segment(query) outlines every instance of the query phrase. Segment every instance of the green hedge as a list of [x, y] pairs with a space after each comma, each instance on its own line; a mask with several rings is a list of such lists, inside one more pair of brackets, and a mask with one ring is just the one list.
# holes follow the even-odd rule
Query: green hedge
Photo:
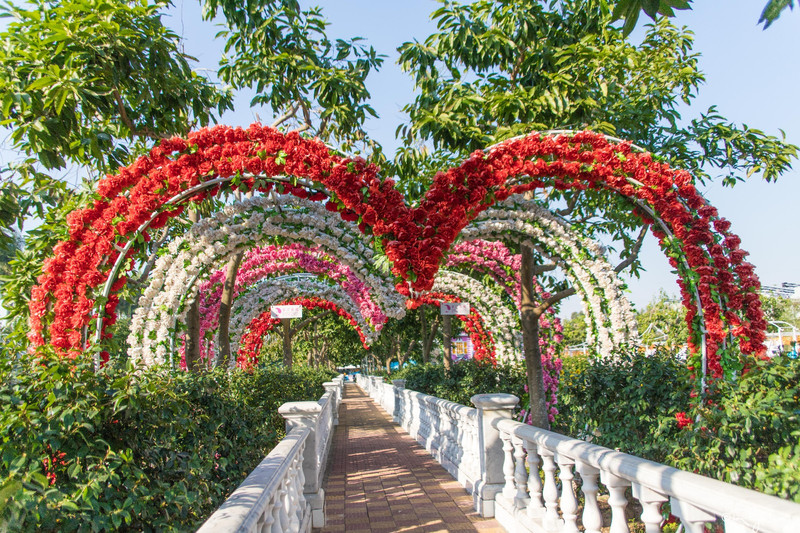
[[96, 374], [88, 364], [26, 358], [0, 361], [0, 530], [25, 531], [133, 531], [194, 530], [208, 517], [284, 435], [283, 422], [275, 410], [283, 402], [319, 398], [324, 392], [321, 384], [333, 376], [328, 372], [303, 369], [291, 372], [258, 369], [254, 373], [216, 371], [200, 375], [160, 370], [133, 373], [130, 368], [107, 368]]
[[689, 409], [692, 381], [684, 363], [666, 354], [658, 353], [649, 357], [639, 354], [621, 354], [615, 359], [589, 359], [584, 356], [566, 357], [562, 359], [562, 373], [559, 385], [559, 413], [553, 426], [554, 430], [569, 436], [588, 440], [597, 444], [662, 463], [673, 450], [672, 434], [677, 432], [674, 414]]
[[428, 364], [414, 366], [410, 365], [386, 378], [389, 382], [394, 379], [406, 379], [406, 388], [434, 396], [468, 406], [472, 406], [470, 399], [474, 394], [495, 393], [500, 392], [514, 394], [527, 402], [527, 394], [523, 391], [527, 381], [523, 365], [498, 363], [495, 367], [490, 363], [471, 359], [458, 362], [447, 372], [442, 365]]

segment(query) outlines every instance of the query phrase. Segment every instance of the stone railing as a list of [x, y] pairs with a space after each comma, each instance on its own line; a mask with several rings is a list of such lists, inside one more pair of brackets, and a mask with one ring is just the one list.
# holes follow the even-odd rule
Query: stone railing
[[279, 412], [286, 420], [287, 434], [222, 505], [197, 531], [204, 533], [245, 532], [307, 532], [325, 525], [323, 479], [333, 436], [334, 426], [338, 424], [338, 412], [343, 392], [343, 377], [324, 384], [326, 392], [317, 402], [288, 402], [279, 407]]
[[[484, 517], [494, 516], [509, 532], [574, 532], [599, 533], [604, 524], [597, 498], [601, 483], [607, 493], [611, 515], [610, 532], [627, 533], [629, 529], [625, 514], [629, 496], [637, 501], [642, 509], [640, 521], [647, 533], [661, 532], [662, 504], [668, 502], [671, 514], [678, 518], [687, 533], [703, 533], [708, 525], [718, 525], [726, 533], [762, 532], [767, 533], [791, 533], [800, 527], [800, 505], [740, 487], [673, 468], [514, 421], [511, 417], [519, 398], [509, 394], [487, 394], [473, 396], [474, 409], [405, 389], [402, 380], [396, 380], [393, 385], [384, 384], [382, 378], [364, 377], [357, 382], [375, 399], [473, 495], [476, 508]], [[579, 517], [579, 496], [574, 479], [579, 476], [583, 507]]]

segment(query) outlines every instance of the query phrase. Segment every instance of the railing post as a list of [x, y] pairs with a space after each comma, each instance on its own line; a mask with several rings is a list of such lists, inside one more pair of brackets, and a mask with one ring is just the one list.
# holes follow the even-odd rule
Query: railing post
[[394, 388], [393, 390], [394, 394], [394, 400], [393, 421], [398, 424], [402, 425], [403, 413], [405, 408], [403, 391], [405, 388], [406, 379], [397, 379], [392, 381]]
[[340, 384], [334, 381], [322, 383], [326, 392], [330, 392], [331, 394], [330, 398], [332, 410], [332, 417], [334, 426], [339, 424], [338, 413], [338, 408], [341, 400], [340, 391], [341, 387]]
[[321, 529], [325, 524], [325, 505], [324, 490], [321, 485], [322, 476], [325, 466], [324, 459], [319, 456], [319, 450], [323, 448], [320, 443], [331, 436], [321, 434], [327, 428], [319, 428], [319, 422], [320, 414], [323, 408], [318, 402], [303, 401], [285, 403], [279, 407], [278, 412], [286, 421], [286, 430], [288, 434], [294, 427], [308, 428], [310, 431], [304, 451], [303, 464], [303, 471], [305, 482], [303, 491], [306, 500], [311, 506], [312, 527]]
[[471, 401], [478, 410], [478, 448], [480, 471], [480, 478], [476, 483], [473, 492], [473, 498], [476, 510], [484, 517], [493, 517], [495, 513], [495, 497], [503, 488], [505, 481], [503, 467], [504, 456], [503, 445], [499, 432], [493, 423], [499, 419], [511, 418], [513, 409], [517, 406], [520, 398], [510, 394], [480, 394], [472, 397]]

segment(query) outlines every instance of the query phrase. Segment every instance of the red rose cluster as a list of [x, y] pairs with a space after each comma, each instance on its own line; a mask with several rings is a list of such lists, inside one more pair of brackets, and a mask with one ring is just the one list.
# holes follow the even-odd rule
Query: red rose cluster
[[[633, 210], [645, 222], [652, 223], [655, 216], [667, 231], [653, 223], [653, 230], [679, 272], [683, 299], [688, 311], [695, 365], [699, 365], [698, 348], [705, 336], [708, 370], [715, 377], [741, 369], [742, 363], [731, 338], [737, 339], [742, 354], [762, 354], [766, 328], [758, 295], [759, 283], [737, 237], [729, 232], [730, 224], [696, 191], [689, 174], [653, 160], [650, 154], [633, 152], [629, 143], [613, 143], [593, 132], [548, 136], [536, 133], [498, 145], [487, 152], [477, 151], [457, 167], [438, 174], [418, 207], [410, 207], [391, 179], [380, 178], [377, 167], [359, 158], [345, 158], [331, 153], [324, 143], [254, 124], [248, 129], [217, 126], [165, 141], [130, 166], [100, 181], [92, 204], [68, 215], [70, 239], [57, 244], [31, 297], [30, 337], [33, 348], [48, 342], [64, 355], [77, 355], [87, 344], [81, 331], [98, 311], [108, 317], [105, 324], [113, 323], [117, 299], [114, 293], [125, 284], [124, 276], [113, 284], [111, 298], [96, 306], [95, 289], [105, 283], [118, 256], [137, 231], [163, 226], [169, 218], [178, 215], [189, 201], [199, 201], [218, 192], [221, 183], [214, 181], [204, 188], [200, 184], [217, 178], [230, 179], [230, 187], [267, 192], [276, 186], [282, 192], [327, 202], [326, 207], [380, 239], [402, 293], [429, 290], [444, 256], [463, 227], [481, 211], [511, 195], [546, 187], [577, 190], [596, 189], [622, 195], [648, 207], [647, 211]], [[284, 175], [312, 182], [311, 188], [284, 182]], [[183, 192], [199, 186], [196, 193], [181, 201], [169, 201]], [[699, 315], [697, 300], [703, 305]]]

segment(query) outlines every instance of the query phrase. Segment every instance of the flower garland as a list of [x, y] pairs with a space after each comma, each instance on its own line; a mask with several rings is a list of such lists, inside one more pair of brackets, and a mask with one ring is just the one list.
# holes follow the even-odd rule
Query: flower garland
[[340, 286], [328, 284], [322, 281], [302, 280], [292, 281], [275, 279], [265, 280], [252, 286], [250, 290], [235, 300], [231, 312], [230, 336], [232, 353], [238, 352], [242, 336], [248, 324], [271, 306], [281, 302], [303, 297], [331, 302], [348, 314], [351, 325], [356, 329], [365, 347], [372, 344], [379, 334], [370, 330], [359, 316], [352, 300]]
[[[470, 306], [470, 315], [455, 315], [462, 323], [464, 328], [473, 343], [474, 359], [481, 361], [488, 361], [494, 364], [496, 360], [495, 341], [490, 330], [484, 327], [484, 318], [475, 307]], [[409, 299], [406, 304], [408, 309], [412, 310], [417, 309], [423, 305], [432, 305], [438, 307], [443, 302], [461, 302], [459, 298], [453, 294], [426, 292]]]
[[[245, 328], [240, 341], [240, 347], [237, 353], [236, 364], [241, 368], [247, 370], [252, 368], [258, 363], [258, 359], [263, 343], [263, 338], [276, 326], [281, 324], [281, 319], [271, 318], [270, 311], [264, 311], [250, 322]], [[296, 297], [280, 304], [301, 305], [308, 310], [317, 309], [330, 310], [346, 320], [357, 329], [365, 349], [369, 348], [363, 335], [357, 326], [354, 318], [344, 310], [338, 307], [335, 303], [315, 297]]]
[[[700, 367], [699, 345], [705, 340], [708, 368], [714, 377], [740, 370], [743, 364], [728, 337], [734, 335], [743, 354], [763, 353], [766, 327], [758, 295], [759, 283], [727, 221], [697, 193], [689, 174], [654, 160], [650, 154], [633, 152], [630, 143], [617, 143], [592, 132], [552, 135], [535, 133], [497, 145], [488, 151], [476, 151], [459, 166], [438, 174], [418, 207], [408, 206], [392, 180], [380, 178], [376, 167], [358, 158], [345, 158], [331, 153], [322, 142], [255, 125], [245, 130], [219, 126], [192, 133], [185, 139], [167, 139], [132, 165], [99, 181], [92, 205], [68, 215], [69, 239], [56, 245], [53, 257], [47, 260], [30, 300], [30, 340], [33, 348], [47, 342], [62, 354], [75, 356], [87, 347], [81, 331], [97, 313], [113, 321], [118, 300], [115, 294], [125, 283], [125, 276], [116, 280], [118, 265], [135, 252], [132, 242], [145, 230], [162, 226], [188, 203], [214, 195], [223, 182], [235, 189], [268, 191], [275, 187], [286, 193], [319, 201], [328, 199], [327, 207], [345, 220], [357, 223], [361, 232], [374, 234], [392, 265], [392, 272], [403, 281], [396, 286], [403, 293], [430, 289], [445, 252], [467, 224], [497, 201], [540, 188], [604, 191], [630, 198], [638, 205], [632, 211], [646, 223], [658, 222], [652, 228], [663, 249], [682, 258], [674, 259], [691, 334], [692, 366]], [[98, 302], [95, 289], [105, 283], [107, 288]], [[96, 333], [100, 341], [106, 335], [102, 330]]]
[[598, 353], [608, 357], [627, 344], [634, 343], [638, 337], [635, 316], [623, 291], [624, 285], [614, 271], [613, 267], [604, 259], [602, 249], [597, 243], [579, 236], [550, 212], [532, 201], [516, 199], [500, 203], [478, 215], [461, 233], [464, 238], [487, 238], [512, 241], [532, 246], [559, 265], [582, 300], [588, 335], [587, 343], [596, 345]]
[[[247, 290], [249, 286], [266, 278], [287, 274], [304, 272], [317, 274], [340, 285], [355, 303], [361, 315], [370, 327], [379, 333], [388, 319], [379, 306], [373, 299], [369, 286], [360, 280], [351, 269], [320, 249], [308, 247], [298, 243], [291, 243], [283, 246], [272, 245], [249, 250], [245, 256], [238, 272], [233, 292], [234, 297]], [[213, 273], [208, 280], [203, 282], [199, 287], [200, 329], [200, 338], [204, 338], [218, 328], [219, 311], [226, 270], [220, 269]], [[212, 353], [204, 353], [213, 348], [213, 338], [210, 343], [201, 345], [201, 354], [203, 358], [212, 357]]]

